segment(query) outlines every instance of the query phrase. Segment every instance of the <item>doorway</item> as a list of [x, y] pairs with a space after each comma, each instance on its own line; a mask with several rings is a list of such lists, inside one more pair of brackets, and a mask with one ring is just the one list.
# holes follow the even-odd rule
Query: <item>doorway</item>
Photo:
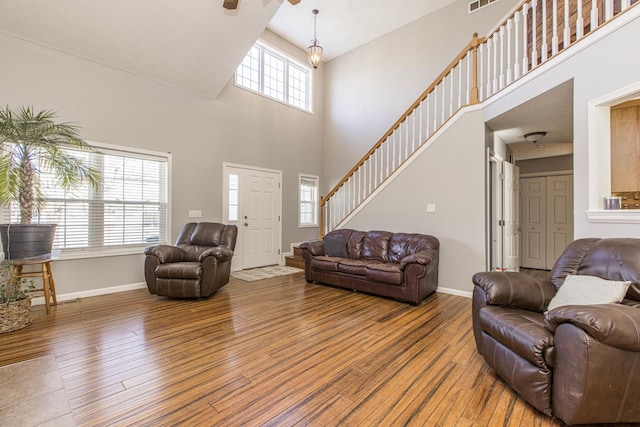
[[521, 251], [522, 257], [521, 264], [522, 268], [528, 268], [550, 270], [559, 256], [573, 239], [573, 175], [554, 175], [548, 176], [526, 177], [520, 179], [521, 193], [521, 208], [522, 246]]
[[234, 224], [238, 226], [238, 237], [231, 269], [234, 271], [270, 265], [280, 264], [281, 250], [282, 172], [275, 170], [224, 163], [223, 168], [224, 173], [223, 182], [223, 216], [225, 223]]
[[489, 221], [488, 228], [489, 232], [488, 269], [500, 268], [510, 271], [518, 271], [520, 264], [519, 199], [519, 171], [518, 167], [495, 156], [489, 156], [488, 178], [489, 184], [488, 199], [489, 212], [488, 217]]

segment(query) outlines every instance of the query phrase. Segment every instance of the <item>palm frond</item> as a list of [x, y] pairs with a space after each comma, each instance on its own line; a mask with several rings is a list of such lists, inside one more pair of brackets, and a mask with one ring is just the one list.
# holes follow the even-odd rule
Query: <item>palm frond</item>
[[[12, 110], [9, 106], [0, 109], [0, 203], [5, 205], [14, 202], [21, 203], [20, 194], [32, 194], [27, 199], [34, 202], [36, 210], [42, 206], [42, 193], [39, 178], [40, 166], [53, 171], [61, 186], [68, 191], [86, 183], [98, 189], [102, 182], [102, 178], [99, 172], [72, 154], [68, 149], [80, 151], [92, 151], [93, 147], [79, 137], [80, 128], [70, 123], [55, 123], [56, 113], [50, 110], [43, 110], [36, 113], [31, 106], [22, 106]], [[25, 187], [31, 180], [33, 185], [31, 189]]]

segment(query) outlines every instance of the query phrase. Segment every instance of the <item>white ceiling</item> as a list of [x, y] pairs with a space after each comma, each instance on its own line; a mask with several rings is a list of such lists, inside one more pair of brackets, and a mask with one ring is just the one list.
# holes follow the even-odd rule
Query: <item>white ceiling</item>
[[[518, 160], [537, 158], [569, 154], [573, 153], [573, 81], [568, 81], [486, 122], [487, 126], [494, 131], [495, 135], [509, 145]], [[524, 134], [537, 131], [548, 132], [538, 144], [524, 141]]]
[[302, 48], [308, 46], [313, 36], [313, 8], [319, 9], [318, 22], [318, 38], [324, 50], [324, 59], [328, 60], [419, 18], [454, 0], [302, 0], [296, 7], [283, 0], [240, 0], [237, 11], [228, 11], [222, 8], [223, 0], [0, 0], [0, 32], [52, 48], [124, 71], [169, 84], [211, 98], [216, 98], [227, 83], [245, 54], [267, 26], [276, 33]]
[[303, 0], [298, 5], [292, 6], [289, 2], [285, 2], [268, 25], [269, 29], [303, 49], [310, 45], [313, 38], [313, 9], [317, 9], [317, 38], [323, 49], [323, 60], [328, 61], [398, 28], [417, 20], [455, 1], [454, 0]]
[[238, 11], [229, 12], [222, 8], [222, 0], [139, 0], [0, 0], [0, 31], [7, 34], [138, 75], [179, 87], [212, 98], [216, 98], [250, 47], [264, 30], [284, 0], [242, 0]]

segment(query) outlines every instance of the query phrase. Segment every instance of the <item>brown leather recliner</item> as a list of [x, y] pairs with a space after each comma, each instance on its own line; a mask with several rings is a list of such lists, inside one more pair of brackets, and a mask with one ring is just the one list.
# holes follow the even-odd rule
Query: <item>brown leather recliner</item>
[[[640, 422], [640, 296], [640, 239], [591, 239], [578, 240], [570, 244], [554, 265], [549, 281], [542, 281], [524, 273], [485, 272], [474, 275], [473, 308], [473, 328], [478, 351], [501, 378], [533, 406], [548, 415], [557, 417], [568, 424], [634, 422]], [[544, 313], [548, 305], [568, 274], [595, 276], [605, 279], [632, 282], [621, 304], [569, 305], [557, 307]]]
[[237, 226], [215, 223], [204, 222], [186, 224], [177, 239], [175, 246], [165, 245], [156, 245], [145, 249], [145, 277], [149, 291], [152, 294], [177, 298], [197, 298], [210, 296], [229, 281], [231, 264], [236, 242], [237, 232]]

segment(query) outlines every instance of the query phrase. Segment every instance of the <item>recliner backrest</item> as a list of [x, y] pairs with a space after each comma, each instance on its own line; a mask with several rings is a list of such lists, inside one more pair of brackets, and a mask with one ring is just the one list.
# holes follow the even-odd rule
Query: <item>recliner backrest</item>
[[222, 246], [234, 250], [237, 236], [237, 227], [218, 223], [204, 222], [198, 223], [186, 223], [176, 241], [176, 245], [184, 250], [188, 255], [188, 259], [192, 261], [196, 261], [202, 252], [211, 247]]
[[632, 283], [627, 293], [627, 298], [640, 301], [640, 239], [628, 238], [611, 238], [605, 239], [590, 238], [576, 240], [569, 245], [555, 263], [551, 273], [551, 282], [557, 289], [561, 286], [566, 276], [571, 274], [596, 276], [607, 280], [628, 281]]

